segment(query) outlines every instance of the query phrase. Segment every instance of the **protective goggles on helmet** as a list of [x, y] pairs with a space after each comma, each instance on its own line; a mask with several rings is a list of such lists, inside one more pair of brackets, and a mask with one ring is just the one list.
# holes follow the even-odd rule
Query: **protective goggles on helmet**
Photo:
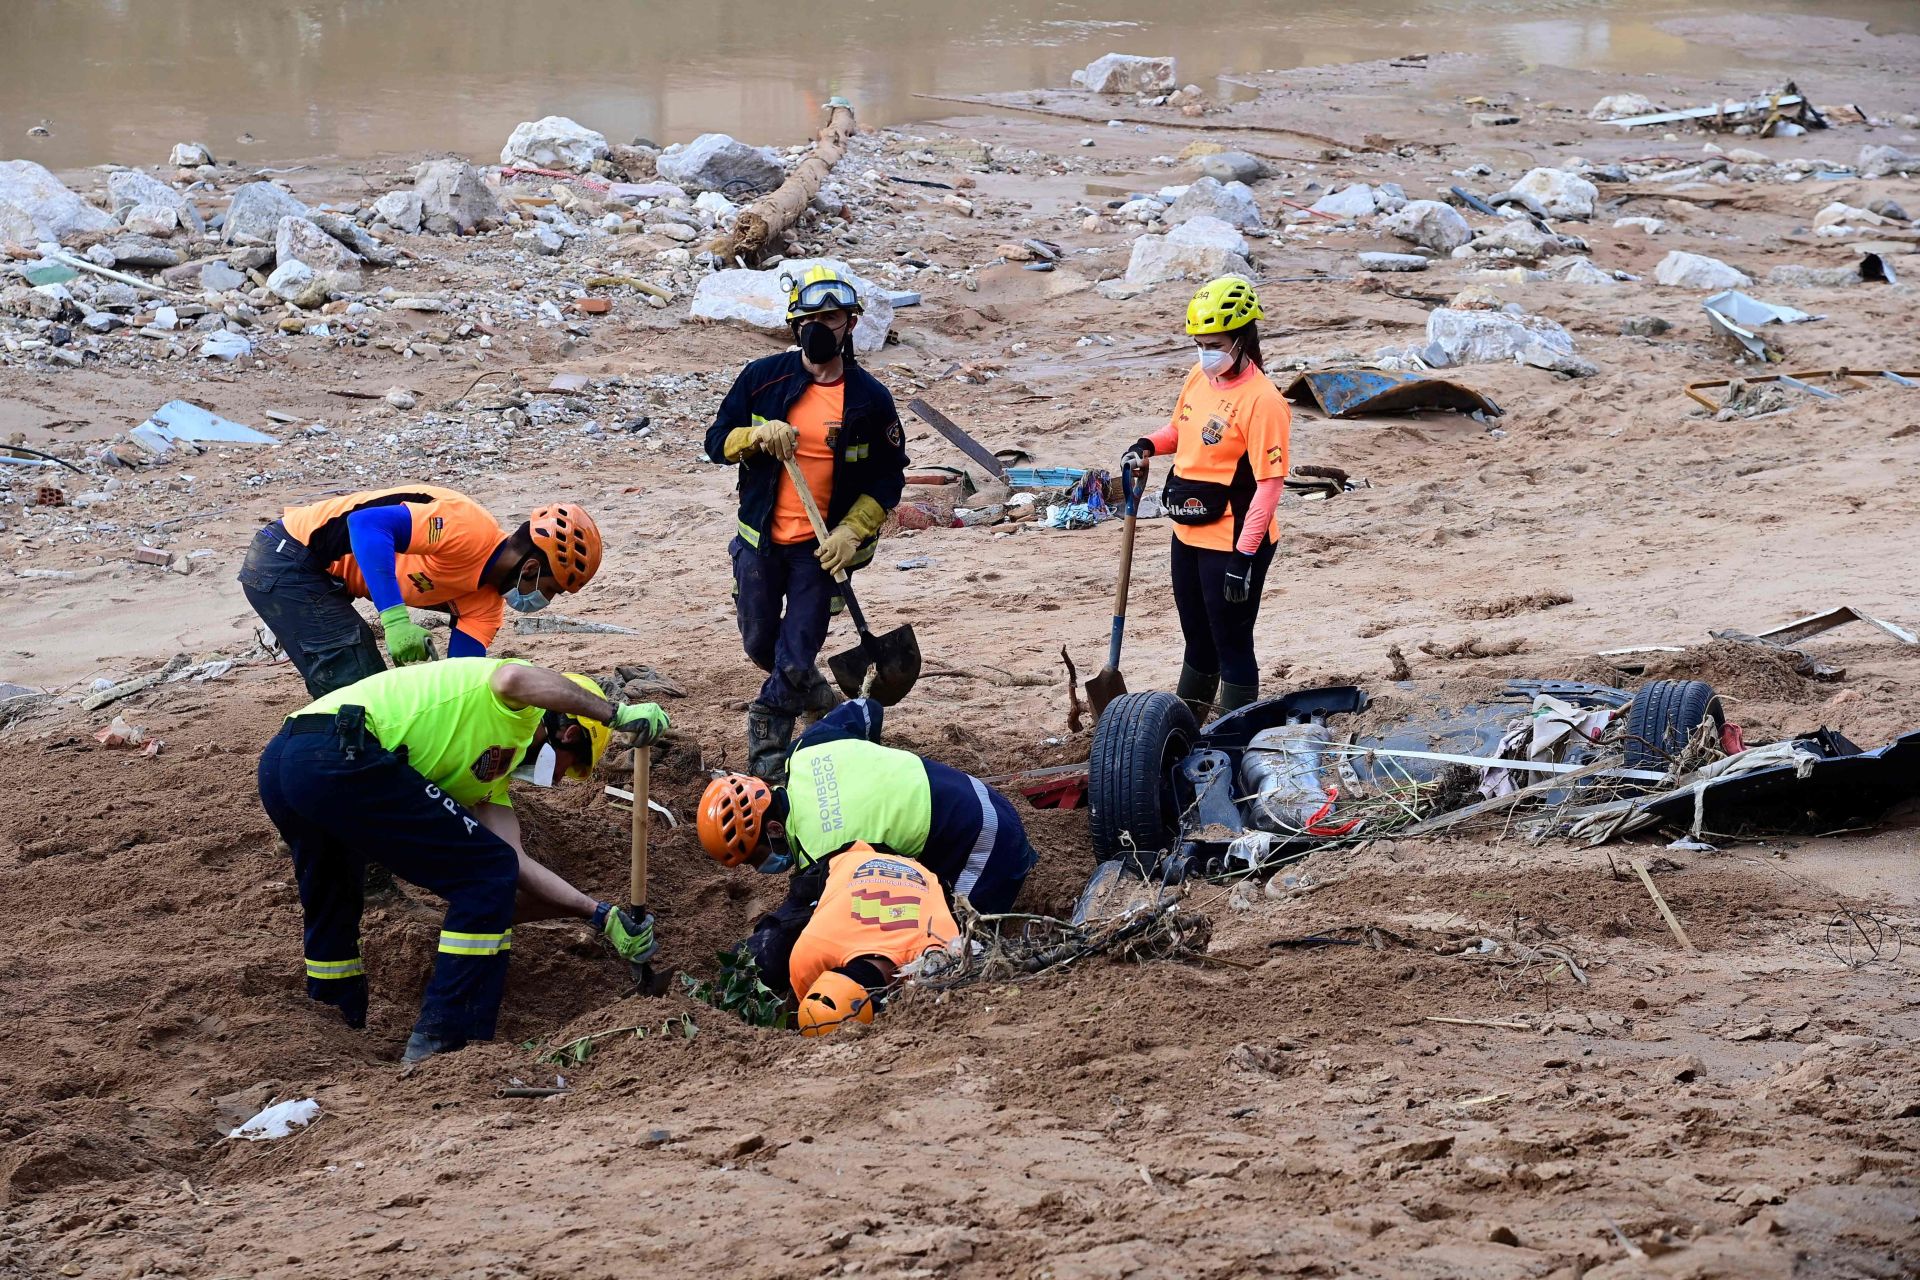
[[794, 314], [810, 314], [833, 309], [855, 310], [859, 308], [858, 295], [852, 285], [842, 280], [831, 279], [810, 282], [800, 286], [795, 300], [789, 310]]

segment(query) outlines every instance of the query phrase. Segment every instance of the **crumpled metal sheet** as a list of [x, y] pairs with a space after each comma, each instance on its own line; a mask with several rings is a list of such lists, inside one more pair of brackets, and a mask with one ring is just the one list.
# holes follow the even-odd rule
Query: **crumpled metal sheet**
[[1504, 411], [1488, 397], [1456, 381], [1407, 373], [1391, 373], [1367, 369], [1304, 372], [1285, 388], [1284, 395], [1294, 402], [1304, 402], [1310, 397], [1326, 414], [1338, 418], [1433, 409], [1502, 416]]

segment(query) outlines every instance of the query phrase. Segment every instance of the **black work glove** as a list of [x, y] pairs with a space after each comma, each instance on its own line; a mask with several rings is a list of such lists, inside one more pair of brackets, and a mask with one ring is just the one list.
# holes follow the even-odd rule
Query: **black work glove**
[[1224, 575], [1223, 584], [1223, 596], [1227, 602], [1237, 604], [1246, 602], [1250, 598], [1252, 580], [1256, 557], [1235, 550], [1233, 562]]
[[1122, 469], [1138, 469], [1143, 462], [1155, 454], [1154, 444], [1145, 436], [1134, 442], [1124, 453], [1121, 460]]

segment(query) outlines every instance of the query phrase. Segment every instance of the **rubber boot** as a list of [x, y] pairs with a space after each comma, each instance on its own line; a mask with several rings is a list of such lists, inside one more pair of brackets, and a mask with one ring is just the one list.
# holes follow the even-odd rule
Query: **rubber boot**
[[1221, 686], [1219, 699], [1222, 715], [1257, 701], [1259, 694], [1258, 684], [1242, 685], [1224, 681]]
[[415, 1031], [410, 1036], [403, 1054], [403, 1062], [409, 1064], [416, 1063], [437, 1054], [456, 1051], [466, 1047], [467, 1041], [463, 1038], [443, 1037]]
[[1214, 702], [1219, 686], [1219, 675], [1203, 673], [1183, 663], [1176, 692], [1193, 713], [1197, 721], [1204, 724], [1215, 711]]
[[807, 677], [802, 693], [803, 706], [802, 715], [803, 723], [809, 725], [816, 722], [842, 702], [838, 688], [830, 682], [814, 667], [807, 670]]
[[756, 702], [748, 706], [748, 771], [773, 786], [784, 786], [787, 779], [787, 759], [795, 722], [795, 716]]

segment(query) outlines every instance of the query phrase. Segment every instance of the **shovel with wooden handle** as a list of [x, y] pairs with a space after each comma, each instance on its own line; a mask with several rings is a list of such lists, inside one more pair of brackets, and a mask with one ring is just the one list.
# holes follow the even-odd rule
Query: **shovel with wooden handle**
[[[651, 745], [637, 744], [633, 747], [631, 850], [629, 907], [636, 920], [644, 920], [647, 915], [650, 771]], [[639, 992], [648, 995], [655, 994], [655, 975], [650, 961], [630, 962], [630, 973]]]
[[1086, 682], [1086, 690], [1095, 722], [1108, 704], [1128, 691], [1118, 667], [1122, 644], [1137, 521], [1138, 500], [1145, 486], [1148, 469], [1147, 461], [1142, 459], [1138, 464], [1123, 466], [1121, 475], [1125, 505], [1125, 513], [1118, 578], [1107, 661], [1103, 668]]
[[[851, 590], [845, 570], [832, 575], [861, 640], [855, 648], [830, 657], [827, 663], [841, 689], [849, 698], [870, 696], [888, 707], [898, 703], [916, 683], [922, 661], [917, 639], [910, 623], [878, 636], [872, 632]], [[798, 462], [791, 458], [784, 460], [790, 478], [805, 509], [818, 541], [824, 544], [829, 533]]]

